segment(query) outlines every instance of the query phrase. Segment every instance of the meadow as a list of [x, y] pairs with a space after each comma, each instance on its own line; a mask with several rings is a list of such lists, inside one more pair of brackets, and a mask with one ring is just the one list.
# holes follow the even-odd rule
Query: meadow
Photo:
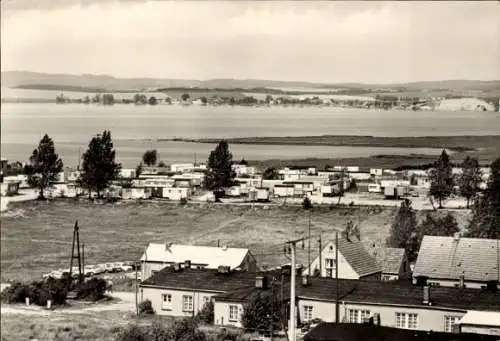
[[[1, 229], [1, 280], [31, 280], [55, 269], [69, 266], [73, 228], [77, 219], [80, 227], [80, 241], [85, 244], [85, 263], [90, 264], [138, 259], [149, 242], [164, 243], [168, 242], [204, 245], [224, 245], [249, 248], [256, 258], [259, 265], [275, 266], [290, 262], [283, 253], [284, 242], [307, 234], [309, 213], [300, 206], [277, 206], [273, 205], [255, 206], [204, 204], [191, 204], [184, 206], [163, 201], [153, 202], [120, 202], [113, 204], [99, 204], [78, 202], [67, 199], [48, 202], [37, 201], [12, 204], [12, 209], [0, 217]], [[342, 231], [350, 219], [359, 226], [363, 243], [382, 245], [389, 233], [396, 207], [370, 207], [322, 206], [315, 207], [311, 214], [311, 258], [318, 254], [318, 240], [321, 232], [323, 242], [334, 239], [335, 231]], [[466, 211], [455, 211], [462, 229], [468, 218]], [[307, 244], [298, 253], [298, 260], [305, 265], [307, 261]], [[418, 211], [419, 220], [424, 216], [425, 211]]]

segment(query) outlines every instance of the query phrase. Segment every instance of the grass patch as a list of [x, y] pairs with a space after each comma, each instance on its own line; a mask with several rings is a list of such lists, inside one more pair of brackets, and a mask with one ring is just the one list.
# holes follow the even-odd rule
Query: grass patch
[[[49, 202], [32, 202], [16, 203], [12, 205], [15, 214], [0, 217], [1, 241], [1, 280], [32, 280], [54, 269], [69, 266], [73, 228], [75, 220], [79, 221], [81, 243], [85, 243], [85, 264], [91, 264], [138, 259], [149, 242], [169, 242], [216, 246], [218, 242], [235, 247], [245, 247], [251, 250], [260, 265], [275, 265], [290, 262], [283, 254], [283, 242], [307, 234], [308, 212], [303, 210], [301, 206], [269, 206], [267, 210], [259, 207], [207, 204], [181, 206], [164, 202], [145, 202], [141, 203], [125, 202], [100, 205], [57, 200]], [[318, 254], [318, 237], [321, 232], [324, 241], [334, 237], [334, 232], [343, 230], [350, 219], [360, 226], [362, 239], [368, 242], [383, 243], [388, 234], [396, 207], [315, 207], [312, 214], [312, 232], [311, 252], [313, 256]], [[118, 290], [117, 285], [134, 290], [133, 280], [125, 280], [120, 284], [114, 279], [114, 290]], [[307, 262], [307, 250], [299, 250], [298, 261]], [[418, 212], [423, 216], [426, 212]]]

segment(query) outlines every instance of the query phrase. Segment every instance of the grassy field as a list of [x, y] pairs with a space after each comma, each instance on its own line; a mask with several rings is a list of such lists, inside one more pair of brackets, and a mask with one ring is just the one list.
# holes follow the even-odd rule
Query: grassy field
[[16, 314], [2, 314], [1, 323], [1, 341], [23, 341], [36, 339], [40, 341], [67, 341], [78, 340], [82, 341], [91, 340], [114, 341], [121, 328], [132, 322], [133, 318], [121, 312], [102, 312], [97, 315], [83, 314], [60, 314], [47, 316]]
[[[191, 204], [184, 207], [164, 202], [145, 202], [141, 203], [121, 202], [114, 204], [92, 204], [61, 200], [62, 201], [14, 203], [12, 210], [1, 216], [1, 280], [28, 280], [39, 278], [42, 274], [58, 268], [69, 266], [73, 228], [75, 220], [79, 221], [81, 242], [85, 244], [85, 264], [138, 259], [149, 242], [175, 242], [217, 246], [217, 241], [228, 246], [249, 248], [256, 257], [259, 264], [277, 265], [290, 262], [283, 254], [283, 241], [306, 234], [308, 226], [308, 215], [301, 207], [281, 206], [254, 207], [246, 206], [206, 204]], [[363, 241], [381, 244], [387, 237], [396, 207], [316, 207], [312, 215], [311, 222], [312, 240], [311, 244], [313, 257], [318, 251], [318, 237], [321, 232], [324, 240], [333, 238], [335, 230], [342, 230], [350, 219], [359, 225]], [[306, 262], [308, 250], [301, 250], [298, 255], [299, 261]], [[458, 212], [462, 215], [458, 219], [462, 226], [466, 220], [465, 212]]]

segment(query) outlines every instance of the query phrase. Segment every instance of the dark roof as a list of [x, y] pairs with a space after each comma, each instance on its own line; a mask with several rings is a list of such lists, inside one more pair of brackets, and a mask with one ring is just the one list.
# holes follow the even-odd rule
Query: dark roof
[[499, 258], [500, 252], [500, 241], [495, 239], [465, 238], [461, 237], [455, 240], [454, 237], [428, 236], [424, 236], [421, 245], [414, 270], [414, 276], [425, 276], [431, 278], [452, 279], [459, 280], [460, 276], [463, 274], [466, 281], [479, 281], [483, 282], [491, 280], [500, 280]]
[[[368, 252], [365, 248], [362, 242], [355, 237], [352, 237], [348, 240], [344, 237], [339, 236], [339, 251], [356, 273], [361, 277], [380, 272], [382, 272], [382, 268]], [[328, 247], [332, 244], [329, 242], [326, 247]]]
[[[422, 302], [423, 298], [423, 288], [412, 284], [406, 281], [390, 282], [362, 280], [347, 280], [339, 279], [339, 297], [340, 301], [359, 303], [386, 304], [409, 306], [421, 306], [425, 307]], [[500, 310], [500, 291], [492, 292], [484, 290], [449, 287], [430, 287], [430, 301], [433, 308], [443, 308], [465, 310], [492, 310], [496, 311]], [[302, 286], [298, 281], [297, 288], [297, 296], [303, 298], [316, 299], [330, 301], [335, 301], [336, 295], [336, 280], [332, 278], [318, 278], [312, 277], [309, 282], [309, 286]]]
[[[267, 289], [261, 289], [254, 286], [256, 285], [252, 285], [247, 287], [235, 290], [230, 291], [214, 296], [215, 301], [226, 302], [236, 302], [241, 303], [247, 301], [254, 293], [261, 292], [268, 292], [272, 293], [273, 287], [270, 285], [268, 285]], [[290, 295], [290, 287], [289, 283], [283, 285], [283, 296], [281, 296], [281, 283], [275, 283], [274, 288], [274, 294], [282, 300], [285, 301], [289, 299]]]
[[210, 291], [223, 293], [232, 290], [236, 290], [254, 285], [257, 276], [264, 276], [268, 277], [268, 283], [274, 278], [280, 277], [278, 272], [257, 272], [255, 273], [243, 271], [233, 271], [229, 273], [220, 273], [215, 269], [182, 269], [177, 271], [171, 266], [163, 269], [142, 282], [140, 286], [153, 286], [174, 289], [183, 289], [205, 291]]
[[364, 324], [348, 324], [322, 323], [304, 336], [304, 341], [414, 341], [476, 341], [497, 340], [499, 336], [490, 336], [474, 334], [458, 334], [439, 332], [432, 332], [402, 329]]

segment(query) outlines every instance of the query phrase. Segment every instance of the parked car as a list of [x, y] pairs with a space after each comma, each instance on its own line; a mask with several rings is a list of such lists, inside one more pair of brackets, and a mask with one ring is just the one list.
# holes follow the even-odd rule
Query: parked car
[[99, 274], [105, 273], [106, 271], [106, 269], [105, 264], [98, 264], [94, 266], [94, 274], [98, 275]]
[[121, 270], [126, 272], [130, 272], [130, 271], [134, 270], [132, 266], [131, 265], [127, 265], [123, 264], [121, 266]]
[[91, 265], [86, 265], [84, 268], [84, 272], [85, 276], [87, 276], [89, 277], [95, 274], [95, 266]]

